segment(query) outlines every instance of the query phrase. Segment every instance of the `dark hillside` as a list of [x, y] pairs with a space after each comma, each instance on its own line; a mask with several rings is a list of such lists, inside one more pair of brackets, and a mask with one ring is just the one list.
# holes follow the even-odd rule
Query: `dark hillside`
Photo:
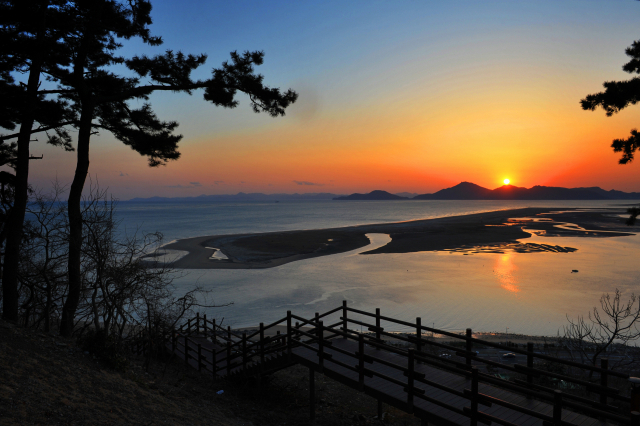
[[[131, 364], [124, 374], [105, 368], [91, 355], [85, 353], [72, 342], [53, 335], [17, 327], [0, 320], [0, 425], [174, 425], [265, 426], [288, 425], [341, 426], [382, 424], [377, 420], [377, 405], [374, 399], [318, 374], [316, 378], [316, 423], [309, 422], [308, 387], [308, 369], [297, 365], [267, 376], [263, 384], [251, 379], [213, 382], [209, 377], [184, 367], [180, 362], [159, 363], [153, 361], [146, 373], [141, 359], [132, 359]], [[421, 424], [415, 417], [385, 406], [384, 424], [394, 426], [416, 426]]]

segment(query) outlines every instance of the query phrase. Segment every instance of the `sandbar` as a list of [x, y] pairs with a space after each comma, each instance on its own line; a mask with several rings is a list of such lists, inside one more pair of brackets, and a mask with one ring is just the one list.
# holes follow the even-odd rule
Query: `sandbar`
[[[509, 250], [525, 253], [545, 251], [563, 253], [574, 252], [575, 248], [563, 246], [559, 237], [618, 237], [632, 235], [639, 228], [625, 225], [626, 208], [621, 206], [616, 208], [594, 209], [544, 208], [525, 208], [402, 222], [371, 224], [325, 229], [226, 235], [212, 235], [183, 239], [165, 245], [163, 249], [189, 252], [184, 256], [170, 263], [172, 267], [182, 269], [250, 269], [271, 268], [295, 261], [345, 252], [365, 247], [370, 243], [365, 234], [382, 233], [391, 236], [391, 241], [384, 246], [360, 254], [405, 253], [427, 251], [498, 252]], [[534, 235], [549, 237], [550, 244], [531, 244], [521, 241]], [[212, 259], [213, 247], [219, 249], [228, 259]]]

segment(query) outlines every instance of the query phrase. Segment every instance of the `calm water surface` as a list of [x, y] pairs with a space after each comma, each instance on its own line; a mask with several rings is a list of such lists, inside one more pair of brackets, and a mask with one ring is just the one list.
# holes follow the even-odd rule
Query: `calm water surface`
[[[231, 307], [207, 309], [207, 314], [224, 320], [225, 324], [235, 327], [249, 326], [282, 318], [288, 309], [299, 315], [308, 316], [334, 308], [346, 298], [351, 306], [370, 311], [381, 308], [383, 314], [409, 320], [420, 315], [423, 324], [450, 330], [505, 331], [524, 334], [553, 335], [566, 323], [566, 316], [586, 315], [604, 292], [613, 292], [617, 287], [626, 294], [638, 293], [640, 266], [637, 261], [640, 250], [640, 237], [588, 238], [533, 237], [523, 241], [574, 247], [579, 251], [572, 253], [488, 253], [468, 255], [444, 252], [362, 255], [358, 253], [386, 244], [390, 237], [383, 234], [370, 234], [371, 246], [346, 253], [294, 262], [276, 268], [260, 270], [194, 270], [176, 281], [179, 293], [186, 291], [197, 283], [212, 291], [211, 296], [216, 303], [234, 303]], [[421, 219], [521, 207], [608, 207], [612, 202], [490, 201], [306, 202], [256, 203], [151, 204], [122, 202], [118, 207], [118, 214], [126, 231], [162, 231], [168, 240], [204, 235], [319, 228]]]

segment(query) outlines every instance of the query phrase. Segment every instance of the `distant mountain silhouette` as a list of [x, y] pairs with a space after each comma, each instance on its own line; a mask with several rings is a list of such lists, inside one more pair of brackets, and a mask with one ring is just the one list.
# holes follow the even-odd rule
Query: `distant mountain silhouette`
[[443, 189], [433, 194], [428, 194], [418, 195], [412, 199], [416, 199], [457, 200], [461, 199], [468, 200], [479, 200], [486, 199], [492, 191], [488, 189], [469, 182], [463, 182], [453, 187], [444, 189]]
[[629, 193], [615, 190], [607, 191], [598, 187], [584, 188], [572, 188], [537, 186], [528, 189], [511, 185], [505, 185], [492, 190], [467, 182], [462, 182], [456, 186], [438, 191], [432, 194], [425, 194], [419, 195], [413, 198], [419, 200], [608, 200], [618, 200], [627, 199], [631, 200], [640, 199], [640, 193], [635, 192]]
[[326, 193], [283, 194], [245, 193], [214, 195], [203, 195], [192, 197], [164, 197], [134, 198], [128, 201], [132, 202], [155, 203], [169, 202], [176, 203], [184, 203], [226, 201], [232, 202], [247, 201], [261, 201], [266, 202], [304, 200], [403, 200], [409, 199], [424, 200], [640, 200], [640, 192], [626, 192], [615, 190], [607, 190], [597, 187], [566, 188], [558, 187], [536, 186], [528, 189], [511, 185], [505, 185], [492, 190], [469, 182], [463, 182], [450, 188], [443, 189], [431, 194], [416, 195], [412, 193], [404, 192], [396, 194], [392, 194], [386, 191], [376, 190], [366, 194], [355, 193], [347, 196], [338, 194]]
[[590, 187], [586, 188], [576, 188], [574, 189], [587, 190], [601, 194], [609, 198], [614, 199], [640, 199], [640, 193], [636, 192], [627, 193], [622, 191], [614, 190], [610, 190], [608, 191], [598, 187]]
[[379, 190], [375, 190], [367, 194], [356, 193], [346, 196], [335, 197], [334, 200], [405, 200], [409, 198], [403, 197], [398, 195], [392, 194], [386, 191]]
[[269, 202], [295, 200], [330, 200], [340, 196], [340, 194], [325, 193], [287, 194], [275, 194], [253, 193], [246, 193], [240, 192], [237, 194], [203, 195], [192, 197], [164, 197], [136, 198], [127, 200], [133, 202], [178, 202], [178, 203], [218, 201], [265, 201]]
[[398, 193], [395, 193], [395, 195], [397, 195], [401, 197], [409, 198], [413, 198], [418, 195], [419, 195], [418, 193], [402, 192]]

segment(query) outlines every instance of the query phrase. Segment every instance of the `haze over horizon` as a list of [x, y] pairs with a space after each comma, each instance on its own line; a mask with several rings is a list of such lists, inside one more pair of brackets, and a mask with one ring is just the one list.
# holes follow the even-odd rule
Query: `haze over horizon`
[[[640, 166], [636, 161], [622, 167], [609, 145], [614, 138], [626, 137], [638, 122], [638, 107], [631, 107], [607, 119], [603, 111], [589, 112], [581, 110], [579, 100], [602, 89], [602, 82], [630, 78], [621, 68], [628, 59], [623, 50], [639, 37], [637, 26], [640, 3], [628, 1], [506, 1], [441, 3], [377, 2], [268, 3], [191, 1], [189, 7], [178, 7], [174, 1], [154, 1], [152, 33], [162, 36], [166, 44], [154, 50], [136, 41], [124, 42], [124, 55], [160, 53], [168, 49], [210, 55], [202, 73], [228, 59], [230, 50], [265, 50], [265, 64], [258, 69], [269, 86], [295, 89], [301, 96], [282, 119], [253, 113], [245, 97], [237, 109], [226, 110], [204, 103], [199, 92], [193, 96], [159, 93], [150, 98], [160, 119], [178, 121], [184, 138], [179, 147], [183, 157], [155, 170], [147, 167], [147, 160], [105, 133], [92, 139], [90, 175], [119, 198], [162, 196], [174, 197], [245, 192], [281, 193], [326, 192], [345, 194], [381, 189], [391, 192], [431, 193], [466, 180], [490, 189], [500, 186], [506, 177], [516, 186], [597, 187], [640, 192]], [[75, 154], [33, 142], [31, 152], [45, 159], [31, 162], [31, 184], [46, 190], [55, 177], [63, 184], [70, 183], [75, 166]]]

